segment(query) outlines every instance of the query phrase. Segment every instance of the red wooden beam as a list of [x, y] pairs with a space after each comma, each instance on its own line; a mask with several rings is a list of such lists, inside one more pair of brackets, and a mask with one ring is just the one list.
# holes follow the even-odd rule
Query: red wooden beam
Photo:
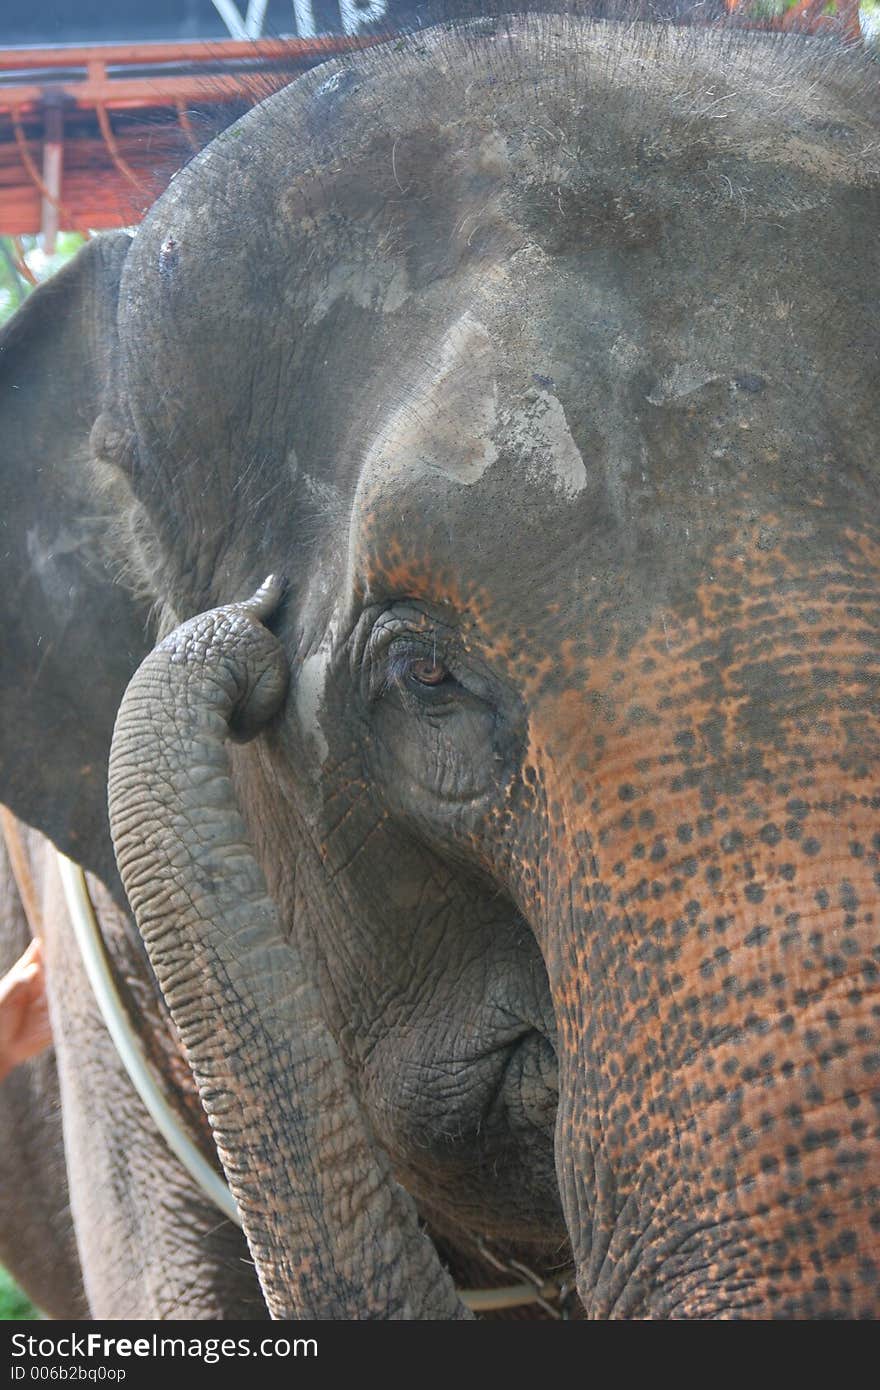
[[[100, 132], [66, 141], [62, 193], [59, 226], [66, 230], [105, 229], [135, 224], [168, 184], [172, 174], [188, 160], [192, 152], [182, 130], [169, 122], [163, 125], [134, 124], [115, 137], [119, 153], [138, 181], [136, 186], [112, 163]], [[18, 145], [0, 142], [0, 234], [15, 235], [40, 231], [43, 194], [38, 184], [26, 173]], [[42, 144], [37, 140], [27, 140], [24, 147], [39, 177]]]
[[322, 61], [336, 54], [371, 45], [378, 41], [375, 37], [331, 36], [308, 39], [207, 40], [183, 42], [146, 42], [135, 44], [95, 44], [90, 46], [60, 45], [49, 48], [0, 48], [0, 71], [86, 67], [96, 60], [106, 67], [127, 65], [142, 68], [156, 64], [227, 63], [233, 60], [265, 61], [269, 59], [311, 62]]
[[[192, 105], [217, 111], [211, 133], [230, 119], [219, 114], [230, 103], [255, 102], [281, 88], [302, 71], [334, 55], [374, 44], [377, 38], [332, 37], [307, 39], [105, 45], [0, 50], [0, 235], [42, 231], [50, 244], [57, 229], [105, 228], [135, 223], [199, 144], [198, 129], [187, 110]], [[111, 112], [149, 113], [150, 123], [113, 127]], [[76, 131], [69, 131], [70, 114], [76, 114]], [[87, 151], [86, 166], [79, 155]]]
[[297, 73], [335, 55], [375, 44], [378, 38], [329, 37], [308, 39], [167, 43], [38, 49], [0, 49], [0, 111], [29, 116], [39, 111], [48, 91], [61, 92], [68, 107], [80, 110], [145, 108], [196, 102], [214, 103], [235, 100], [252, 88], [263, 96], [292, 79]]
[[[250, 74], [196, 74], [185, 76], [167, 76], [151, 75], [136, 79], [86, 79], [63, 86], [69, 110], [95, 110], [100, 106], [113, 110], [174, 107], [178, 101], [190, 104], [214, 104], [234, 101], [255, 92], [260, 98], [287, 84], [297, 75], [297, 68], [280, 72], [255, 71]], [[5, 88], [0, 84], [0, 113], [15, 113], [22, 118], [40, 113], [47, 91], [57, 90], [57, 86], [30, 84]]]

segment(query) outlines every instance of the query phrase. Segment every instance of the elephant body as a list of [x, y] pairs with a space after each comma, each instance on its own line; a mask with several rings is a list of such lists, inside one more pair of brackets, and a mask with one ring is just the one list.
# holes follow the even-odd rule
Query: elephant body
[[[878, 1311], [877, 1151], [878, 579], [880, 109], [871, 65], [820, 43], [538, 16], [423, 35], [318, 69], [263, 104], [192, 161], [130, 239], [104, 237], [29, 302], [0, 339], [0, 402], [11, 503], [4, 540], [11, 608], [2, 631], [6, 725], [27, 728], [0, 763], [7, 802], [100, 877], [124, 976], [143, 999], [170, 1087], [195, 1094], [238, 1201], [265, 1308], [274, 1317], [465, 1317], [438, 1247], [501, 1246], [542, 1272], [574, 1261], [582, 1309], [591, 1317], [875, 1316]], [[67, 733], [62, 794], [33, 752], [52, 712]], [[59, 1049], [65, 1129], [89, 1110], [64, 1051]], [[129, 1250], [144, 1249], [140, 1190], [123, 1222]], [[114, 864], [104, 803], [112, 722], [119, 706], [109, 778]], [[84, 1254], [86, 1290], [107, 1257]], [[182, 1078], [169, 1015], [191, 1068]]]

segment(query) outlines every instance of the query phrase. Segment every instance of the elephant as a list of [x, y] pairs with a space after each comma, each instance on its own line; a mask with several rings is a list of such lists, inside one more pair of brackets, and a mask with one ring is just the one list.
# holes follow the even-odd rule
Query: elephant
[[461, 1261], [482, 1258], [547, 1274], [574, 1266], [579, 1313], [588, 1318], [873, 1318], [878, 1312], [880, 657], [880, 114], [875, 67], [823, 41], [538, 14], [430, 30], [323, 65], [255, 108], [182, 170], [136, 231], [94, 238], [56, 278], [34, 292], [0, 338], [3, 497], [2, 800], [88, 872], [115, 970], [183, 1122], [222, 1166], [241, 1214], [244, 1237], [195, 1192], [129, 1096], [61, 927], [48, 954], [67, 1171], [85, 1297], [90, 1315], [465, 1320]]

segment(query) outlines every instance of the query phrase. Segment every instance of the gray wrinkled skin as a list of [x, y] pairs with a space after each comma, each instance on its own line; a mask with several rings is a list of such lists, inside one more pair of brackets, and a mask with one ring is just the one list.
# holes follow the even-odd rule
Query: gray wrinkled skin
[[[132, 240], [106, 237], [30, 303], [0, 342], [0, 411], [10, 420], [8, 562], [17, 595], [3, 641], [31, 684], [28, 719], [75, 708], [69, 792], [56, 800], [33, 771], [27, 736], [3, 761], [8, 802], [118, 888], [102, 804], [112, 717], [154, 634], [166, 637], [129, 688], [114, 756], [113, 820], [123, 878], [151, 958], [122, 949], [124, 975], [161, 985], [242, 1210], [260, 1285], [272, 1316], [460, 1316], [439, 1261], [418, 1231], [416, 1210], [442, 1242], [467, 1250], [483, 1237], [545, 1270], [576, 1259], [580, 1297], [589, 1316], [849, 1316], [876, 1312], [876, 1234], [867, 1217], [872, 1146], [857, 1115], [873, 1041], [872, 797], [877, 793], [876, 687], [880, 152], [876, 76], [856, 55], [757, 35], [580, 23], [549, 16], [479, 33], [438, 31], [319, 70], [256, 109], [178, 176]], [[290, 674], [290, 689], [245, 730], [229, 711], [260, 682], [239, 650], [239, 606], [271, 572], [288, 586], [269, 623]], [[118, 1316], [73, 1185], [72, 1202], [91, 1307]], [[822, 1207], [821, 1238], [785, 1223], [798, 1192]], [[204, 1277], [222, 1290], [222, 1255], [208, 1249]], [[80, 642], [103, 693], [74, 672]], [[232, 1289], [223, 1315], [247, 1316]]]

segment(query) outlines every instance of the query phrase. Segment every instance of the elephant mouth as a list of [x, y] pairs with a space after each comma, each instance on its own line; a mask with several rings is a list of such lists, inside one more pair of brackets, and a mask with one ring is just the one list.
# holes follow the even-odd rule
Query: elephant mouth
[[[495, 1238], [537, 1250], [557, 1249], [567, 1239], [557, 1181], [554, 1142], [558, 1101], [558, 1063], [555, 1049], [549, 1038], [537, 1028], [529, 1028], [486, 1059], [494, 1067], [495, 1083], [489, 1086], [475, 1142], [466, 1152], [455, 1206], [472, 1230], [488, 1231]], [[472, 1199], [473, 1209], [464, 1211]]]
[[558, 1099], [558, 1063], [555, 1049], [549, 1038], [537, 1028], [529, 1028], [516, 1039], [498, 1050], [503, 1061], [495, 1092], [487, 1104], [483, 1121], [491, 1127], [496, 1122], [495, 1117], [509, 1129], [519, 1132], [530, 1128], [540, 1134], [547, 1136], [552, 1145]]
[[565, 1233], [555, 1168], [554, 1138], [558, 1091], [556, 1052], [547, 1035], [532, 1026], [520, 1027], [515, 1035], [463, 1061], [460, 1055], [420, 1066], [417, 1092], [408, 1084], [391, 1098], [386, 1082], [382, 1104], [376, 1118], [399, 1179], [411, 1193], [432, 1227], [449, 1233], [464, 1230], [537, 1248], [557, 1248]]

